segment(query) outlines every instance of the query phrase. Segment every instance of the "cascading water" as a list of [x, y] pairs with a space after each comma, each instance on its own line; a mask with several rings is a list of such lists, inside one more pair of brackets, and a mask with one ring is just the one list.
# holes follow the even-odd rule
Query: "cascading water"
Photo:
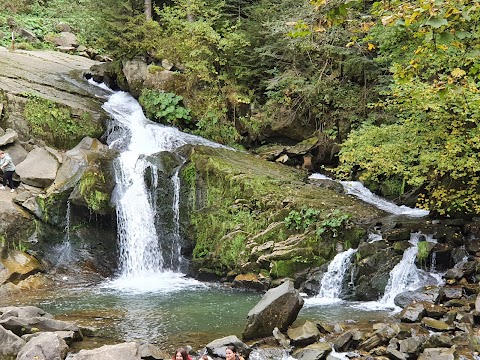
[[[138, 102], [127, 93], [120, 92], [112, 94], [103, 107], [112, 116], [107, 139], [108, 146], [121, 152], [114, 164], [116, 186], [113, 197], [116, 206], [119, 248], [120, 276], [118, 280], [118, 287], [142, 290], [154, 290], [159, 282], [167, 282], [177, 286], [177, 279], [183, 274], [171, 275], [180, 269], [182, 260], [180, 252], [179, 202], [180, 182], [178, 171], [171, 177], [170, 183], [174, 193], [172, 206], [174, 227], [171, 243], [167, 244], [159, 236], [156, 226], [157, 209], [156, 208], [157, 166], [148, 156], [164, 151], [172, 152], [184, 144], [201, 144], [216, 147], [222, 146], [211, 142], [202, 138], [182, 133], [176, 129], [154, 123], [146, 119]], [[147, 168], [152, 175], [152, 186], [148, 187], [144, 179]]]
[[[391, 270], [389, 279], [383, 296], [380, 300], [379, 303], [396, 309], [396, 306], [394, 302], [395, 296], [405, 291], [414, 290], [426, 285], [437, 285], [441, 283], [440, 277], [433, 273], [428, 273], [416, 267], [415, 261], [418, 250], [418, 243], [421, 236], [425, 236], [420, 233], [412, 233], [410, 239], [411, 247], [405, 250], [401, 261]], [[425, 237], [428, 242], [436, 242], [430, 235]]]
[[357, 249], [350, 249], [336, 255], [329, 265], [327, 270], [322, 279], [319, 294], [315, 297], [333, 301], [337, 301], [341, 300], [339, 297], [342, 291], [344, 280], [347, 273], [350, 268], [352, 255], [356, 253]]
[[[430, 211], [421, 209], [408, 207], [404, 205], [399, 206], [374, 194], [368, 189], [359, 181], [340, 181], [340, 182], [347, 194], [351, 194], [367, 203], [371, 204], [382, 210], [397, 215], [405, 215], [411, 217], [422, 217], [428, 215]], [[316, 173], [310, 176], [311, 179], [318, 179], [336, 181], [322, 174]]]

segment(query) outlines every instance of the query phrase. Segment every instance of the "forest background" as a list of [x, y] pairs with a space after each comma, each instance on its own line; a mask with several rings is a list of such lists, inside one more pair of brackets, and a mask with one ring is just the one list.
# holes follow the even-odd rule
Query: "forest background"
[[10, 35], [12, 22], [33, 32], [40, 41], [32, 43], [16, 39], [16, 48], [55, 48], [48, 40], [60, 22], [70, 25], [82, 43], [110, 56], [120, 75], [123, 61], [141, 56], [149, 63], [149, 71], [162, 70], [162, 60], [168, 59], [183, 76], [176, 89], [166, 92], [144, 88], [139, 99], [146, 113], [152, 120], [171, 124], [182, 129], [231, 146], [253, 149], [287, 139], [269, 139], [264, 133], [276, 123], [287, 117], [300, 127], [314, 129], [312, 136], [328, 138], [341, 146], [338, 167], [331, 169], [338, 178], [358, 178], [374, 190], [382, 187], [383, 193], [393, 198], [409, 193], [416, 195], [417, 205], [444, 216], [480, 215], [480, 115], [480, 2], [469, 0], [372, 1], [345, 0], [181, 0], [171, 1], [79, 0], [74, 2], [63, 0], [0, 0], [0, 46], [11, 47]]

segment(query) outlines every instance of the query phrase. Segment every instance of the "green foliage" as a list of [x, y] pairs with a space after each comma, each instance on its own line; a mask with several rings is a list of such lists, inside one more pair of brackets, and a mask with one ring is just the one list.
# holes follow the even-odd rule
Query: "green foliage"
[[316, 230], [316, 234], [319, 236], [327, 232], [331, 233], [333, 237], [337, 237], [340, 230], [348, 227], [351, 216], [350, 214], [344, 213], [337, 209], [334, 209], [326, 214], [323, 219], [320, 223]]
[[337, 209], [327, 212], [322, 213], [320, 210], [316, 209], [303, 207], [300, 211], [294, 210], [290, 211], [288, 215], [284, 220], [287, 228], [299, 231], [307, 231], [313, 228], [318, 237], [327, 232], [331, 233], [333, 237], [337, 236], [340, 230], [345, 229], [349, 226], [350, 214], [344, 213]]
[[299, 211], [293, 209], [284, 220], [287, 228], [297, 230], [306, 230], [313, 224], [318, 220], [318, 216], [320, 215], [320, 211], [316, 209], [308, 208], [303, 208]]
[[190, 110], [185, 108], [182, 104], [183, 97], [172, 93], [148, 89], [144, 89], [139, 99], [140, 104], [142, 105], [146, 112], [147, 117], [154, 121], [175, 125], [180, 127], [184, 123], [188, 123], [191, 119], [190, 115]]
[[95, 166], [88, 169], [84, 172], [79, 182], [79, 190], [87, 205], [90, 210], [97, 213], [106, 213], [110, 207], [110, 196], [105, 192], [106, 184], [106, 179], [104, 174], [99, 167]]
[[23, 94], [28, 100], [25, 105], [24, 112], [25, 117], [30, 127], [32, 136], [42, 139], [50, 145], [58, 148], [69, 149], [76, 145], [83, 137], [87, 136], [96, 137], [101, 135], [102, 129], [101, 125], [91, 117], [91, 113], [83, 112], [79, 117], [73, 116], [69, 108], [33, 94]]

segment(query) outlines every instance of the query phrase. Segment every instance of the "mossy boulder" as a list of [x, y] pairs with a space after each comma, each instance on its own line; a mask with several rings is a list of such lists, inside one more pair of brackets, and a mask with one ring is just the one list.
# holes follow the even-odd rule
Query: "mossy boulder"
[[[320, 187], [308, 183], [307, 174], [303, 171], [267, 161], [245, 153], [222, 148], [199, 147], [184, 149], [189, 161], [183, 166], [182, 175], [185, 206], [189, 206], [188, 237], [194, 245], [193, 262], [196, 267], [213, 269], [221, 276], [234, 269], [241, 274], [243, 266], [256, 261], [262, 273], [266, 272], [275, 277], [293, 276], [295, 272], [324, 263], [334, 256], [336, 246], [356, 247], [365, 234], [365, 230], [373, 220], [383, 215], [382, 211], [328, 188]], [[251, 253], [254, 248], [271, 241], [273, 245], [262, 250], [261, 256]], [[300, 215], [294, 219], [295, 211]]]

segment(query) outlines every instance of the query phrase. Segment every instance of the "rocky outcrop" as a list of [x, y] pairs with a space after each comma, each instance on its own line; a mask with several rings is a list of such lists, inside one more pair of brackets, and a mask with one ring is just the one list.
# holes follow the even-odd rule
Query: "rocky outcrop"
[[[303, 305], [304, 301], [296, 289], [291, 281], [287, 280], [281, 285], [275, 288], [268, 290], [259, 302], [247, 315], [247, 324], [243, 333], [243, 338], [247, 340], [252, 339], [271, 336], [274, 329], [277, 328], [281, 331], [286, 330], [289, 325], [293, 323]], [[295, 340], [300, 341], [298, 335]]]
[[61, 336], [59, 334], [46, 332], [41, 334], [27, 342], [25, 346], [20, 351], [17, 356], [17, 360], [46, 359], [65, 359], [68, 351], [68, 346]]
[[16, 172], [22, 182], [28, 185], [41, 188], [45, 188], [52, 184], [56, 177], [58, 169], [60, 165], [57, 159], [49, 152], [43, 148], [37, 148], [29, 152], [25, 160], [16, 166]]

